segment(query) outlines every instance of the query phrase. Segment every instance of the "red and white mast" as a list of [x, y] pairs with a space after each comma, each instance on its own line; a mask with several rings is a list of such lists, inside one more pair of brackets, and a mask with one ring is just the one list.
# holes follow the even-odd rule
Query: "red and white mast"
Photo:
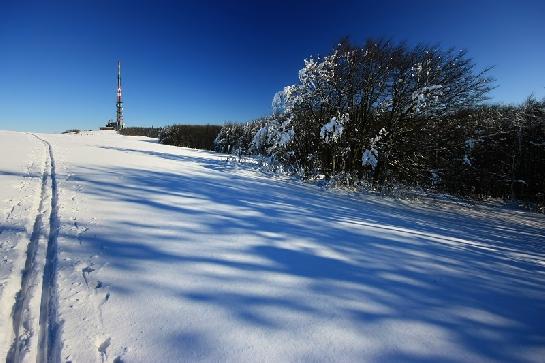
[[122, 93], [121, 78], [121, 65], [119, 61], [118, 62], [117, 84], [117, 97], [116, 110], [117, 108], [116, 115], [116, 128], [119, 130], [124, 128], [123, 109]]

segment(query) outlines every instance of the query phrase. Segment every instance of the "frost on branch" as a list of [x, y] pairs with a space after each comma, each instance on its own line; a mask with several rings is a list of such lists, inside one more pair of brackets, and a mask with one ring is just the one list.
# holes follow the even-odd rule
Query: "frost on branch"
[[475, 146], [476, 141], [472, 138], [470, 138], [465, 141], [465, 150], [464, 159], [463, 161], [465, 165], [471, 166], [471, 162], [470, 155]]
[[272, 107], [273, 115], [282, 115], [290, 112], [293, 105], [297, 100], [297, 86], [291, 85], [290, 86], [286, 86], [283, 90], [279, 91], [274, 95], [272, 103]]
[[330, 121], [324, 125], [322, 127], [320, 131], [320, 137], [325, 143], [338, 142], [340, 139], [344, 130], [344, 125], [349, 122], [349, 114], [344, 114], [338, 118], [333, 116]]
[[310, 58], [304, 60], [304, 67], [299, 72], [299, 78], [301, 85], [309, 91], [313, 91], [320, 87], [322, 87], [329, 82], [333, 81], [336, 53], [332, 54], [332, 55], [321, 58]]
[[293, 138], [295, 133], [294, 132], [293, 128], [288, 128], [290, 129], [280, 131], [277, 135], [276, 141], [276, 145], [279, 147], [283, 147], [287, 145]]
[[440, 102], [440, 98], [443, 94], [443, 85], [432, 85], [428, 86], [422, 87], [412, 93], [413, 109], [416, 113], [425, 112], [431, 108], [441, 106]]
[[370, 166], [373, 170], [375, 169], [378, 162], [378, 152], [375, 148], [371, 148], [371, 150], [368, 149], [364, 150], [362, 157], [362, 165], [366, 166]]
[[378, 144], [383, 137], [386, 136], [387, 132], [383, 127], [376, 137], [370, 139], [370, 147], [371, 148], [364, 150], [362, 157], [362, 166], [370, 166], [374, 170], [378, 163], [379, 152], [379, 148]]
[[262, 127], [256, 132], [251, 144], [251, 149], [259, 153], [265, 154], [270, 154], [273, 150], [287, 146], [292, 140], [295, 134], [289, 120], [282, 122], [278, 120], [271, 120]]

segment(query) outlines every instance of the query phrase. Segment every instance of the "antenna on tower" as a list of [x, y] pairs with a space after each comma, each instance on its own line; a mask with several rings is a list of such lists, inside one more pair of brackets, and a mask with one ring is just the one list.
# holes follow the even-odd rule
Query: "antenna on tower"
[[119, 130], [124, 128], [125, 126], [123, 116], [123, 105], [122, 96], [121, 73], [121, 65], [120, 61], [118, 61], [117, 84], [117, 91], [116, 114], [116, 129]]
[[122, 86], [121, 79], [121, 63], [122, 62], [118, 61], [117, 66], [117, 86], [116, 117], [116, 121], [110, 120], [108, 121], [105, 127], [99, 128], [102, 130], [120, 130], [125, 128], [125, 124], [123, 114]]

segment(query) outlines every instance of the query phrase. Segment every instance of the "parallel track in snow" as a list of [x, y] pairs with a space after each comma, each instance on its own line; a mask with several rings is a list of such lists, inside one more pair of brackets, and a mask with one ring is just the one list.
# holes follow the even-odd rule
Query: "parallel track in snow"
[[[57, 237], [59, 228], [58, 207], [58, 194], [55, 167], [55, 161], [51, 144], [47, 141], [37, 136], [33, 135], [43, 143], [48, 151], [41, 182], [40, 199], [38, 212], [34, 221], [33, 229], [27, 249], [25, 265], [22, 272], [21, 287], [16, 296], [16, 301], [12, 309], [12, 322], [14, 339], [6, 359], [8, 363], [17, 363], [23, 360], [26, 354], [33, 353], [36, 357], [37, 362], [51, 362], [58, 361], [58, 323], [56, 313], [56, 291]], [[36, 302], [39, 297], [40, 301], [38, 311]], [[37, 345], [30, 342], [36, 339], [37, 333]], [[38, 330], [36, 319], [38, 319], [39, 325]], [[46, 240], [47, 245], [43, 246]]]
[[41, 140], [46, 143], [49, 151], [51, 188], [51, 210], [49, 222], [49, 233], [43, 277], [40, 310], [40, 330], [39, 341], [38, 362], [54, 362], [58, 361], [59, 346], [57, 342], [59, 330], [59, 324], [57, 318], [56, 276], [57, 258], [57, 238], [60, 227], [58, 213], [58, 189], [56, 176], [55, 163], [52, 146], [48, 141]]

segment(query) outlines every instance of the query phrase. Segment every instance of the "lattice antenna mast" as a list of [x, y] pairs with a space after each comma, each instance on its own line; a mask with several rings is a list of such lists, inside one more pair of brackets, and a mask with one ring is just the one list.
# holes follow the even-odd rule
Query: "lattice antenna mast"
[[121, 65], [119, 61], [118, 62], [117, 85], [117, 97], [116, 110], [117, 108], [116, 115], [116, 128], [119, 130], [124, 128], [125, 126], [123, 116], [123, 104], [122, 97], [121, 74]]

